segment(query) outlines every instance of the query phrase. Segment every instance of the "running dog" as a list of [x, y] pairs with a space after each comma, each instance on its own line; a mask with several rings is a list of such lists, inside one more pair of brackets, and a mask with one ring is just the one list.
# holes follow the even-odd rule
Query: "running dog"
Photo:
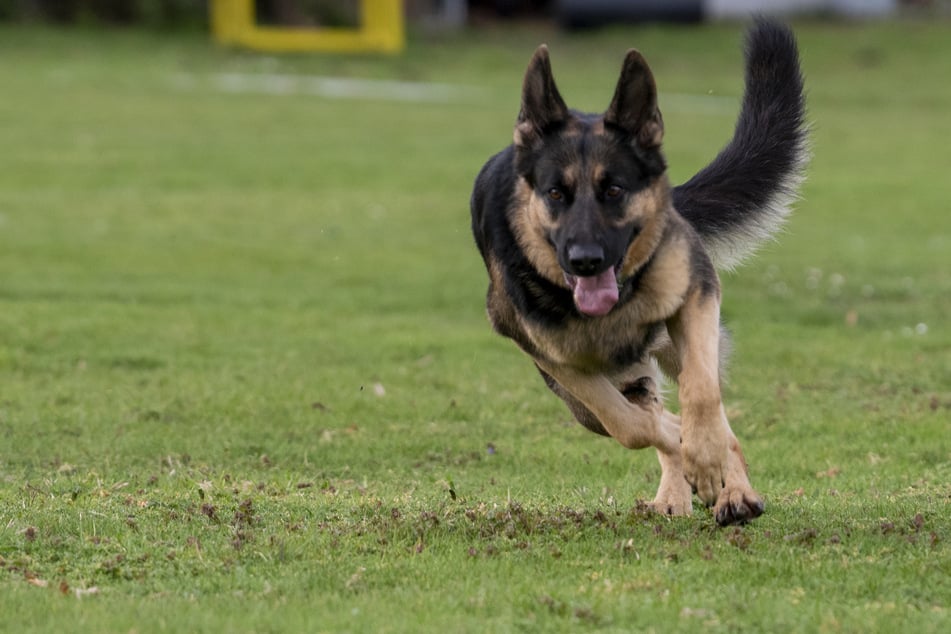
[[[655, 447], [663, 471], [652, 509], [672, 516], [692, 513], [692, 494], [713, 510], [718, 525], [745, 523], [764, 512], [764, 500], [750, 485], [746, 460], [727, 420], [721, 398], [721, 375], [729, 342], [720, 324], [721, 285], [716, 268], [731, 268], [777, 230], [788, 214], [807, 160], [807, 131], [802, 77], [795, 38], [786, 26], [759, 18], [747, 33], [745, 92], [733, 138], [710, 164], [682, 185], [671, 187], [661, 146], [664, 129], [654, 78], [643, 56], [633, 49], [626, 54], [612, 101], [603, 115], [569, 110], [556, 87], [546, 46], [538, 47], [525, 74], [513, 144], [489, 159], [478, 175], [471, 198], [472, 229], [488, 273], [487, 313], [496, 332], [513, 340], [533, 360], [549, 388], [558, 395], [581, 424], [632, 449]], [[661, 372], [679, 384], [680, 416], [665, 410], [660, 392]]]

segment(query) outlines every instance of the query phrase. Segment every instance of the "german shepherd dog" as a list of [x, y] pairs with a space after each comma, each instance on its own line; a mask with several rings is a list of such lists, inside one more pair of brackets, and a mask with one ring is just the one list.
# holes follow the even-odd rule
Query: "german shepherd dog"
[[[602, 115], [569, 110], [555, 85], [546, 46], [538, 47], [526, 71], [513, 143], [487, 161], [477, 178], [471, 199], [472, 231], [488, 272], [487, 312], [494, 329], [530, 355], [549, 388], [563, 400], [575, 418], [589, 430], [612, 437], [626, 448], [656, 447], [662, 470], [659, 489], [650, 507], [671, 516], [692, 513], [692, 493], [714, 512], [718, 525], [744, 523], [762, 514], [765, 502], [749, 483], [747, 464], [725, 415], [720, 384], [728, 343], [719, 316], [721, 289], [716, 267], [731, 268], [778, 228], [787, 215], [808, 158], [803, 83], [795, 38], [786, 26], [758, 18], [747, 34], [745, 92], [734, 136], [714, 160], [684, 184], [671, 187], [661, 149], [663, 126], [654, 79], [641, 53], [631, 49], [625, 57], [613, 99]], [[678, 383], [680, 416], [663, 408], [660, 372]]]

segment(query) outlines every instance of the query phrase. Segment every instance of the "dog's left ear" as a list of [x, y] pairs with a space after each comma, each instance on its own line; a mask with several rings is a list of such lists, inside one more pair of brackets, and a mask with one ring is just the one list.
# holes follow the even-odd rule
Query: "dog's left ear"
[[648, 149], [659, 147], [663, 136], [663, 120], [657, 105], [657, 93], [654, 79], [645, 59], [638, 51], [631, 49], [626, 55], [613, 99], [603, 118], [606, 124], [615, 126], [633, 135], [640, 146]]

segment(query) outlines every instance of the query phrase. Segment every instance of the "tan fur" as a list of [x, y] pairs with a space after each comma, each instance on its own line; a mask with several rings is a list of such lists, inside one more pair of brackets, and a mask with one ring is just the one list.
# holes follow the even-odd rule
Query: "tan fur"
[[513, 144], [522, 146], [526, 144], [528, 139], [534, 134], [534, 128], [530, 123], [524, 122], [516, 125], [513, 132]]
[[564, 275], [558, 261], [557, 256], [546, 238], [546, 232], [554, 227], [547, 208], [524, 179], [520, 179], [517, 185], [515, 212], [511, 220], [516, 239], [531, 263], [546, 279], [558, 285], [565, 286]]
[[640, 293], [622, 307], [600, 318], [598, 327], [591, 327], [591, 322], [585, 321], [572, 322], [557, 330], [547, 329], [520, 318], [521, 327], [535, 345], [536, 349], [550, 361], [592, 371], [606, 365], [611, 353], [621, 342], [636, 338], [652, 324], [669, 318], [680, 306], [689, 284], [689, 278], [685, 265], [687, 254], [682, 242], [678, 240], [672, 247], [657, 254], [655, 263], [640, 283], [646, 292]]
[[490, 320], [499, 332], [508, 335], [516, 326], [518, 322], [516, 311], [504, 289], [504, 283], [501, 265], [493, 257], [487, 262], [490, 281], [487, 296], [486, 310]]
[[606, 167], [602, 164], [599, 163], [592, 166], [591, 171], [590, 178], [590, 182], [595, 183], [601, 182], [604, 178], [606, 171]]
[[575, 165], [570, 165], [562, 172], [562, 181], [567, 188], [570, 189], [574, 188], [578, 183], [583, 181], [583, 175], [579, 166]]
[[[641, 232], [631, 244], [625, 256], [621, 271], [621, 279], [627, 278], [644, 265], [657, 249], [665, 230], [670, 213], [669, 209], [670, 205], [669, 184], [665, 176], [660, 182], [637, 193], [627, 208], [622, 223], [637, 221], [642, 223]], [[680, 262], [681, 267], [685, 263]]]

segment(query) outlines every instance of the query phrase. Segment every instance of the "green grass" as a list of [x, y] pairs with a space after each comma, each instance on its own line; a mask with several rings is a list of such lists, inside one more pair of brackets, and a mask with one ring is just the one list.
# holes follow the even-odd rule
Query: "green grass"
[[[0, 39], [0, 631], [663, 631], [942, 632], [951, 625], [951, 261], [950, 24], [909, 23], [844, 25], [798, 24], [808, 84], [814, 158], [801, 204], [783, 236], [736, 273], [724, 275], [725, 313], [737, 346], [725, 399], [768, 512], [750, 526], [718, 530], [707, 510], [673, 521], [646, 513], [639, 501], [652, 498], [660, 472], [652, 452], [629, 452], [576, 426], [522, 354], [490, 331], [483, 310], [485, 275], [468, 230], [468, 189], [482, 162], [510, 139], [521, 75], [535, 43], [548, 40], [561, 90], [576, 107], [601, 110], [610, 99], [623, 51], [636, 44], [651, 60], [661, 89], [672, 177], [680, 182], [709, 160], [730, 135], [742, 80], [739, 27], [645, 28], [572, 36], [546, 31], [495, 31], [450, 39], [415, 39], [401, 58], [312, 56], [273, 58], [216, 49], [202, 39], [130, 33], [2, 29]], [[469, 103], [425, 104], [223, 93], [212, 82], [218, 72], [270, 72], [447, 82], [476, 89]], [[723, 98], [702, 103], [680, 96], [709, 94]]]

